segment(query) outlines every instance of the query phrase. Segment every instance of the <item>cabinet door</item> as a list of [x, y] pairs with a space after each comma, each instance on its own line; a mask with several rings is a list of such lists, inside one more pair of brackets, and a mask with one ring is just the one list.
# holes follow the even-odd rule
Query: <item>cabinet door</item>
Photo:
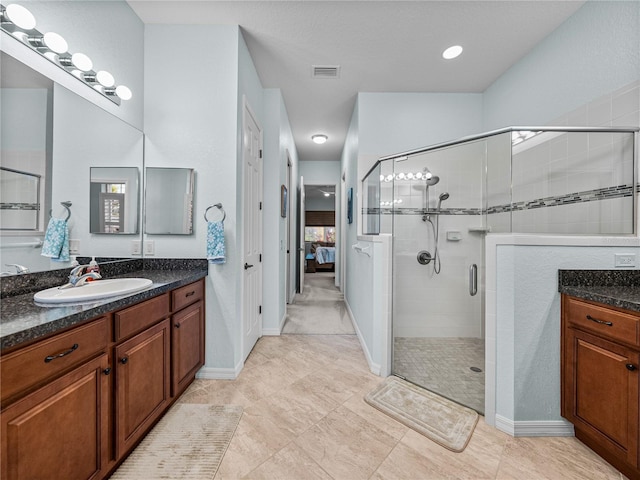
[[146, 432], [167, 406], [169, 401], [170, 342], [169, 335], [169, 318], [144, 331], [115, 348], [116, 382], [116, 450], [117, 458], [121, 458]]
[[179, 395], [193, 379], [197, 370], [204, 364], [204, 318], [202, 301], [197, 303], [175, 314], [172, 319], [172, 390], [173, 396]]
[[569, 419], [579, 428], [587, 428], [592, 435], [596, 435], [603, 439], [618, 456], [633, 465], [637, 465], [638, 453], [638, 353], [620, 345], [600, 339], [588, 333], [569, 328], [567, 338], [568, 343], [566, 353], [573, 362], [567, 362], [571, 393], [566, 400], [570, 403], [565, 410]]
[[9, 406], [2, 413], [1, 425], [2, 431], [2, 478], [14, 480], [39, 479], [95, 479], [104, 475], [106, 464], [108, 424], [108, 354], [102, 354]]

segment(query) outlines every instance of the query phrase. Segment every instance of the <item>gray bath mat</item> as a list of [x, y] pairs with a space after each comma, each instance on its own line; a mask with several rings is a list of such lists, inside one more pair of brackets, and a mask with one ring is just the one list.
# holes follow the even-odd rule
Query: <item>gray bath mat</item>
[[444, 447], [455, 452], [463, 451], [470, 439], [478, 419], [477, 412], [395, 377], [391, 376], [365, 397], [365, 401], [379, 410]]
[[213, 480], [241, 417], [243, 409], [239, 406], [227, 405], [220, 406], [191, 404], [175, 404], [151, 431], [112, 476], [110, 480], [157, 480], [161, 479], [184, 480]]

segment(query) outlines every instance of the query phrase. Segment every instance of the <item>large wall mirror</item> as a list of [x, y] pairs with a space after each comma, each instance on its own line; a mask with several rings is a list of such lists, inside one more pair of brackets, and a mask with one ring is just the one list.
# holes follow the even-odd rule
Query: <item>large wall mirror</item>
[[[122, 181], [126, 184], [122, 222], [108, 227], [112, 232], [136, 234], [141, 241], [140, 227], [139, 174], [143, 168], [143, 133], [125, 122], [40, 74], [4, 52], [0, 52], [1, 134], [0, 167], [39, 178], [37, 209], [37, 220], [30, 214], [28, 229], [0, 229], [1, 271], [9, 270], [4, 264], [22, 264], [32, 272], [70, 267], [69, 262], [55, 262], [41, 255], [41, 244], [50, 216], [65, 218], [67, 213], [61, 202], [71, 202], [69, 223], [70, 239], [79, 247], [72, 255], [117, 258], [131, 257], [131, 235], [98, 235], [92, 223], [91, 202], [93, 174], [103, 175], [115, 183]], [[17, 210], [16, 204], [29, 203], [17, 197], [6, 201], [2, 195], [2, 216], [12, 208]], [[2, 175], [2, 181], [10, 179], [8, 175]], [[117, 207], [112, 202], [113, 214]]]
[[182, 235], [193, 234], [193, 203], [195, 170], [187, 168], [169, 168], [147, 167], [145, 171], [145, 234]]

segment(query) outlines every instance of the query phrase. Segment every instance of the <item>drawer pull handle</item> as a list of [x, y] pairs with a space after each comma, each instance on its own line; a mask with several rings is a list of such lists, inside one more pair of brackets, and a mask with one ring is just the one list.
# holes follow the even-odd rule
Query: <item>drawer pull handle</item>
[[634, 365], [630, 363], [628, 364], [626, 364], [626, 368], [630, 371], [638, 370], [636, 369], [638, 368]]
[[613, 326], [613, 323], [608, 321], [605, 321], [594, 318], [589, 315], [586, 315], [586, 318], [591, 321], [608, 326]]
[[65, 356], [71, 353], [77, 349], [78, 349], [79, 345], [78, 344], [74, 344], [70, 349], [64, 352], [54, 355], [52, 355], [45, 357], [44, 362], [48, 363], [58, 358], [64, 357]]
[[128, 363], [128, 357], [123, 357], [120, 359], [120, 363], [124, 365]]
[[192, 291], [188, 293], [187, 292], [186, 297], [189, 297], [195, 294], [195, 291]]

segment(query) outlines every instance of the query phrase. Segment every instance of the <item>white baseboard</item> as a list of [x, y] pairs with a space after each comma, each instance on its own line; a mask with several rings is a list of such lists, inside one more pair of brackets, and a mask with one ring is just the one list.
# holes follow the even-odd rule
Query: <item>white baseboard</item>
[[242, 361], [236, 365], [235, 368], [223, 368], [209, 367], [203, 366], [196, 374], [196, 378], [201, 379], [221, 379], [234, 380], [238, 377], [244, 366], [244, 362]]
[[497, 414], [495, 416], [495, 427], [500, 430], [514, 437], [570, 437], [575, 435], [573, 425], [566, 421], [561, 420], [555, 421], [514, 421]]
[[263, 328], [262, 333], [263, 336], [280, 336], [281, 334], [281, 329], [277, 328], [267, 329]]
[[363, 336], [358, 326], [352, 311], [348, 302], [345, 297], [344, 301], [346, 308], [355, 331], [359, 340], [364, 353], [371, 372], [376, 375], [380, 375], [381, 370], [381, 366], [373, 362], [369, 351]]

